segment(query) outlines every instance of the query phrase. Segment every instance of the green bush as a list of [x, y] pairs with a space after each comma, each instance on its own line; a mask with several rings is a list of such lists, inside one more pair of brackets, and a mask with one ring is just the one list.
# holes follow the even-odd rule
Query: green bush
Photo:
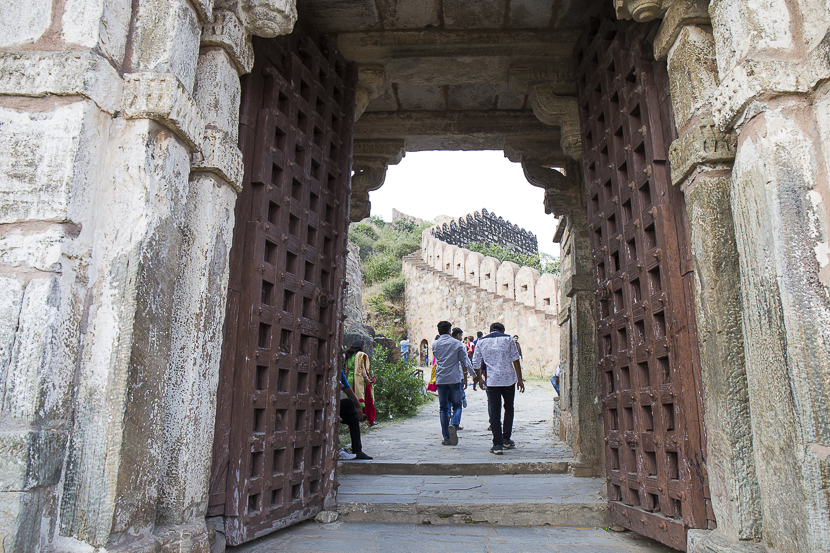
[[350, 234], [355, 234], [362, 235], [374, 241], [378, 239], [378, 235], [374, 228], [370, 223], [366, 222], [359, 222], [351, 225], [349, 229]]
[[377, 282], [381, 282], [396, 277], [401, 273], [402, 265], [401, 259], [389, 254], [380, 255], [376, 254], [370, 257], [363, 268], [364, 279], [367, 284], [371, 284]]
[[417, 367], [414, 360], [407, 364], [402, 360], [392, 363], [386, 361], [388, 352], [383, 346], [375, 346], [370, 366], [371, 371], [377, 381], [373, 386], [377, 419], [389, 419], [399, 416], [413, 415], [418, 407], [428, 400], [423, 393], [424, 383], [423, 378], [415, 373]]
[[386, 304], [383, 296], [378, 295], [371, 297], [366, 300], [370, 307], [371, 311], [377, 315], [382, 316], [388, 317], [393, 315], [393, 313]]
[[403, 298], [405, 290], [405, 278], [402, 276], [387, 281], [382, 285], [381, 289], [382, 295], [390, 300], [395, 300]]
[[365, 261], [369, 259], [374, 252], [374, 241], [363, 234], [354, 234], [350, 233], [349, 239], [359, 248], [361, 261]]

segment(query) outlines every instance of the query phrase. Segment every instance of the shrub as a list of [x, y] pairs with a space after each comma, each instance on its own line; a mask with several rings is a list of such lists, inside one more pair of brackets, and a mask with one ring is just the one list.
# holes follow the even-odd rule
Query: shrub
[[405, 278], [402, 276], [385, 282], [381, 288], [382, 295], [390, 300], [400, 299], [404, 296], [405, 288]]
[[376, 254], [370, 257], [363, 267], [364, 279], [367, 284], [384, 281], [396, 277], [401, 273], [402, 267], [401, 259], [389, 254], [382, 255]]
[[386, 361], [388, 352], [384, 347], [377, 345], [374, 350], [370, 368], [377, 381], [373, 387], [377, 419], [388, 419], [399, 416], [411, 415], [415, 413], [418, 407], [427, 401], [423, 391], [424, 383], [423, 378], [415, 372], [417, 368], [414, 359], [407, 364], [402, 360], [392, 363]]
[[372, 240], [377, 240], [378, 234], [370, 223], [366, 222], [353, 223], [355, 224], [350, 225], [349, 230], [350, 234], [353, 235], [355, 234], [362, 235]]
[[360, 249], [360, 259], [364, 262], [370, 258], [374, 251], [374, 242], [366, 236], [362, 234], [350, 234], [349, 239]]

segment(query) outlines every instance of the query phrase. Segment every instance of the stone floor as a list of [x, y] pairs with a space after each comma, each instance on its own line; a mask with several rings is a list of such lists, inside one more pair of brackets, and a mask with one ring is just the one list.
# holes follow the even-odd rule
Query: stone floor
[[669, 553], [673, 550], [630, 532], [619, 533], [593, 528], [522, 527], [475, 524], [438, 526], [418, 524], [349, 523], [339, 521], [331, 524], [308, 522], [297, 525], [269, 537], [254, 541], [233, 549], [236, 553], [273, 553], [277, 552], [308, 553], [336, 552], [397, 553], [532, 553]]
[[442, 552], [666, 553], [673, 550], [630, 532], [609, 532], [604, 481], [597, 478], [577, 478], [569, 474], [572, 453], [566, 445], [556, 441], [552, 431], [552, 416], [555, 393], [548, 381], [530, 381], [524, 394], [517, 394], [513, 439], [518, 447], [498, 457], [489, 453], [492, 437], [488, 429], [486, 394], [469, 388], [457, 447], [442, 446], [437, 401], [409, 420], [368, 432], [364, 437], [364, 449], [375, 460], [339, 462], [338, 521], [330, 524], [305, 522], [233, 549], [244, 553], [357, 551], [407, 553]]

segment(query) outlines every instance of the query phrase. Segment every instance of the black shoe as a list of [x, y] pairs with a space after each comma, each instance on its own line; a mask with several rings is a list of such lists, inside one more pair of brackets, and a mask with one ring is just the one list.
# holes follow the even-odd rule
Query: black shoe
[[493, 446], [490, 450], [490, 452], [497, 455], [501, 455], [503, 454], [503, 450], [501, 446]]
[[447, 446], [453, 445], [447, 440], [443, 440], [442, 438], [441, 444]]
[[356, 453], [355, 453], [357, 461], [358, 460], [372, 460], [373, 458], [365, 453], [361, 451]]
[[508, 439], [503, 441], [503, 449], [511, 449], [515, 448], [515, 442], [512, 440]]
[[449, 436], [449, 440], [450, 444], [454, 446], [458, 444], [458, 439], [456, 426], [450, 425], [448, 427]]

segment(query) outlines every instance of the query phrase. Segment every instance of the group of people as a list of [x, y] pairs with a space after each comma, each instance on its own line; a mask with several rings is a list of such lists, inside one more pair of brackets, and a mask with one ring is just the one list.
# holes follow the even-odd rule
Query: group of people
[[345, 369], [341, 371], [341, 391], [339, 415], [342, 422], [349, 427], [351, 442], [351, 451], [345, 448], [339, 450], [339, 458], [346, 460], [358, 459], [363, 460], [373, 459], [363, 451], [360, 428], [360, 422], [366, 420], [370, 426], [376, 425], [375, 412], [372, 389], [372, 385], [375, 381], [370, 372], [370, 361], [368, 356], [365, 352], [365, 342], [358, 338], [347, 350], [345, 356]]
[[[432, 345], [433, 353], [433, 374], [431, 380], [439, 399], [439, 413], [443, 445], [454, 446], [458, 444], [462, 407], [466, 407], [465, 390], [472, 378], [473, 389], [485, 390], [488, 398], [488, 411], [493, 442], [490, 452], [500, 456], [505, 449], [512, 449], [516, 443], [511, 439], [513, 423], [515, 391], [524, 392], [518, 336], [512, 337], [505, 333], [505, 326], [497, 321], [490, 325], [490, 333], [485, 336], [481, 331], [475, 341], [469, 337], [462, 339], [463, 331], [447, 321], [442, 321], [437, 324], [438, 335]], [[502, 421], [502, 407], [505, 415]]]

